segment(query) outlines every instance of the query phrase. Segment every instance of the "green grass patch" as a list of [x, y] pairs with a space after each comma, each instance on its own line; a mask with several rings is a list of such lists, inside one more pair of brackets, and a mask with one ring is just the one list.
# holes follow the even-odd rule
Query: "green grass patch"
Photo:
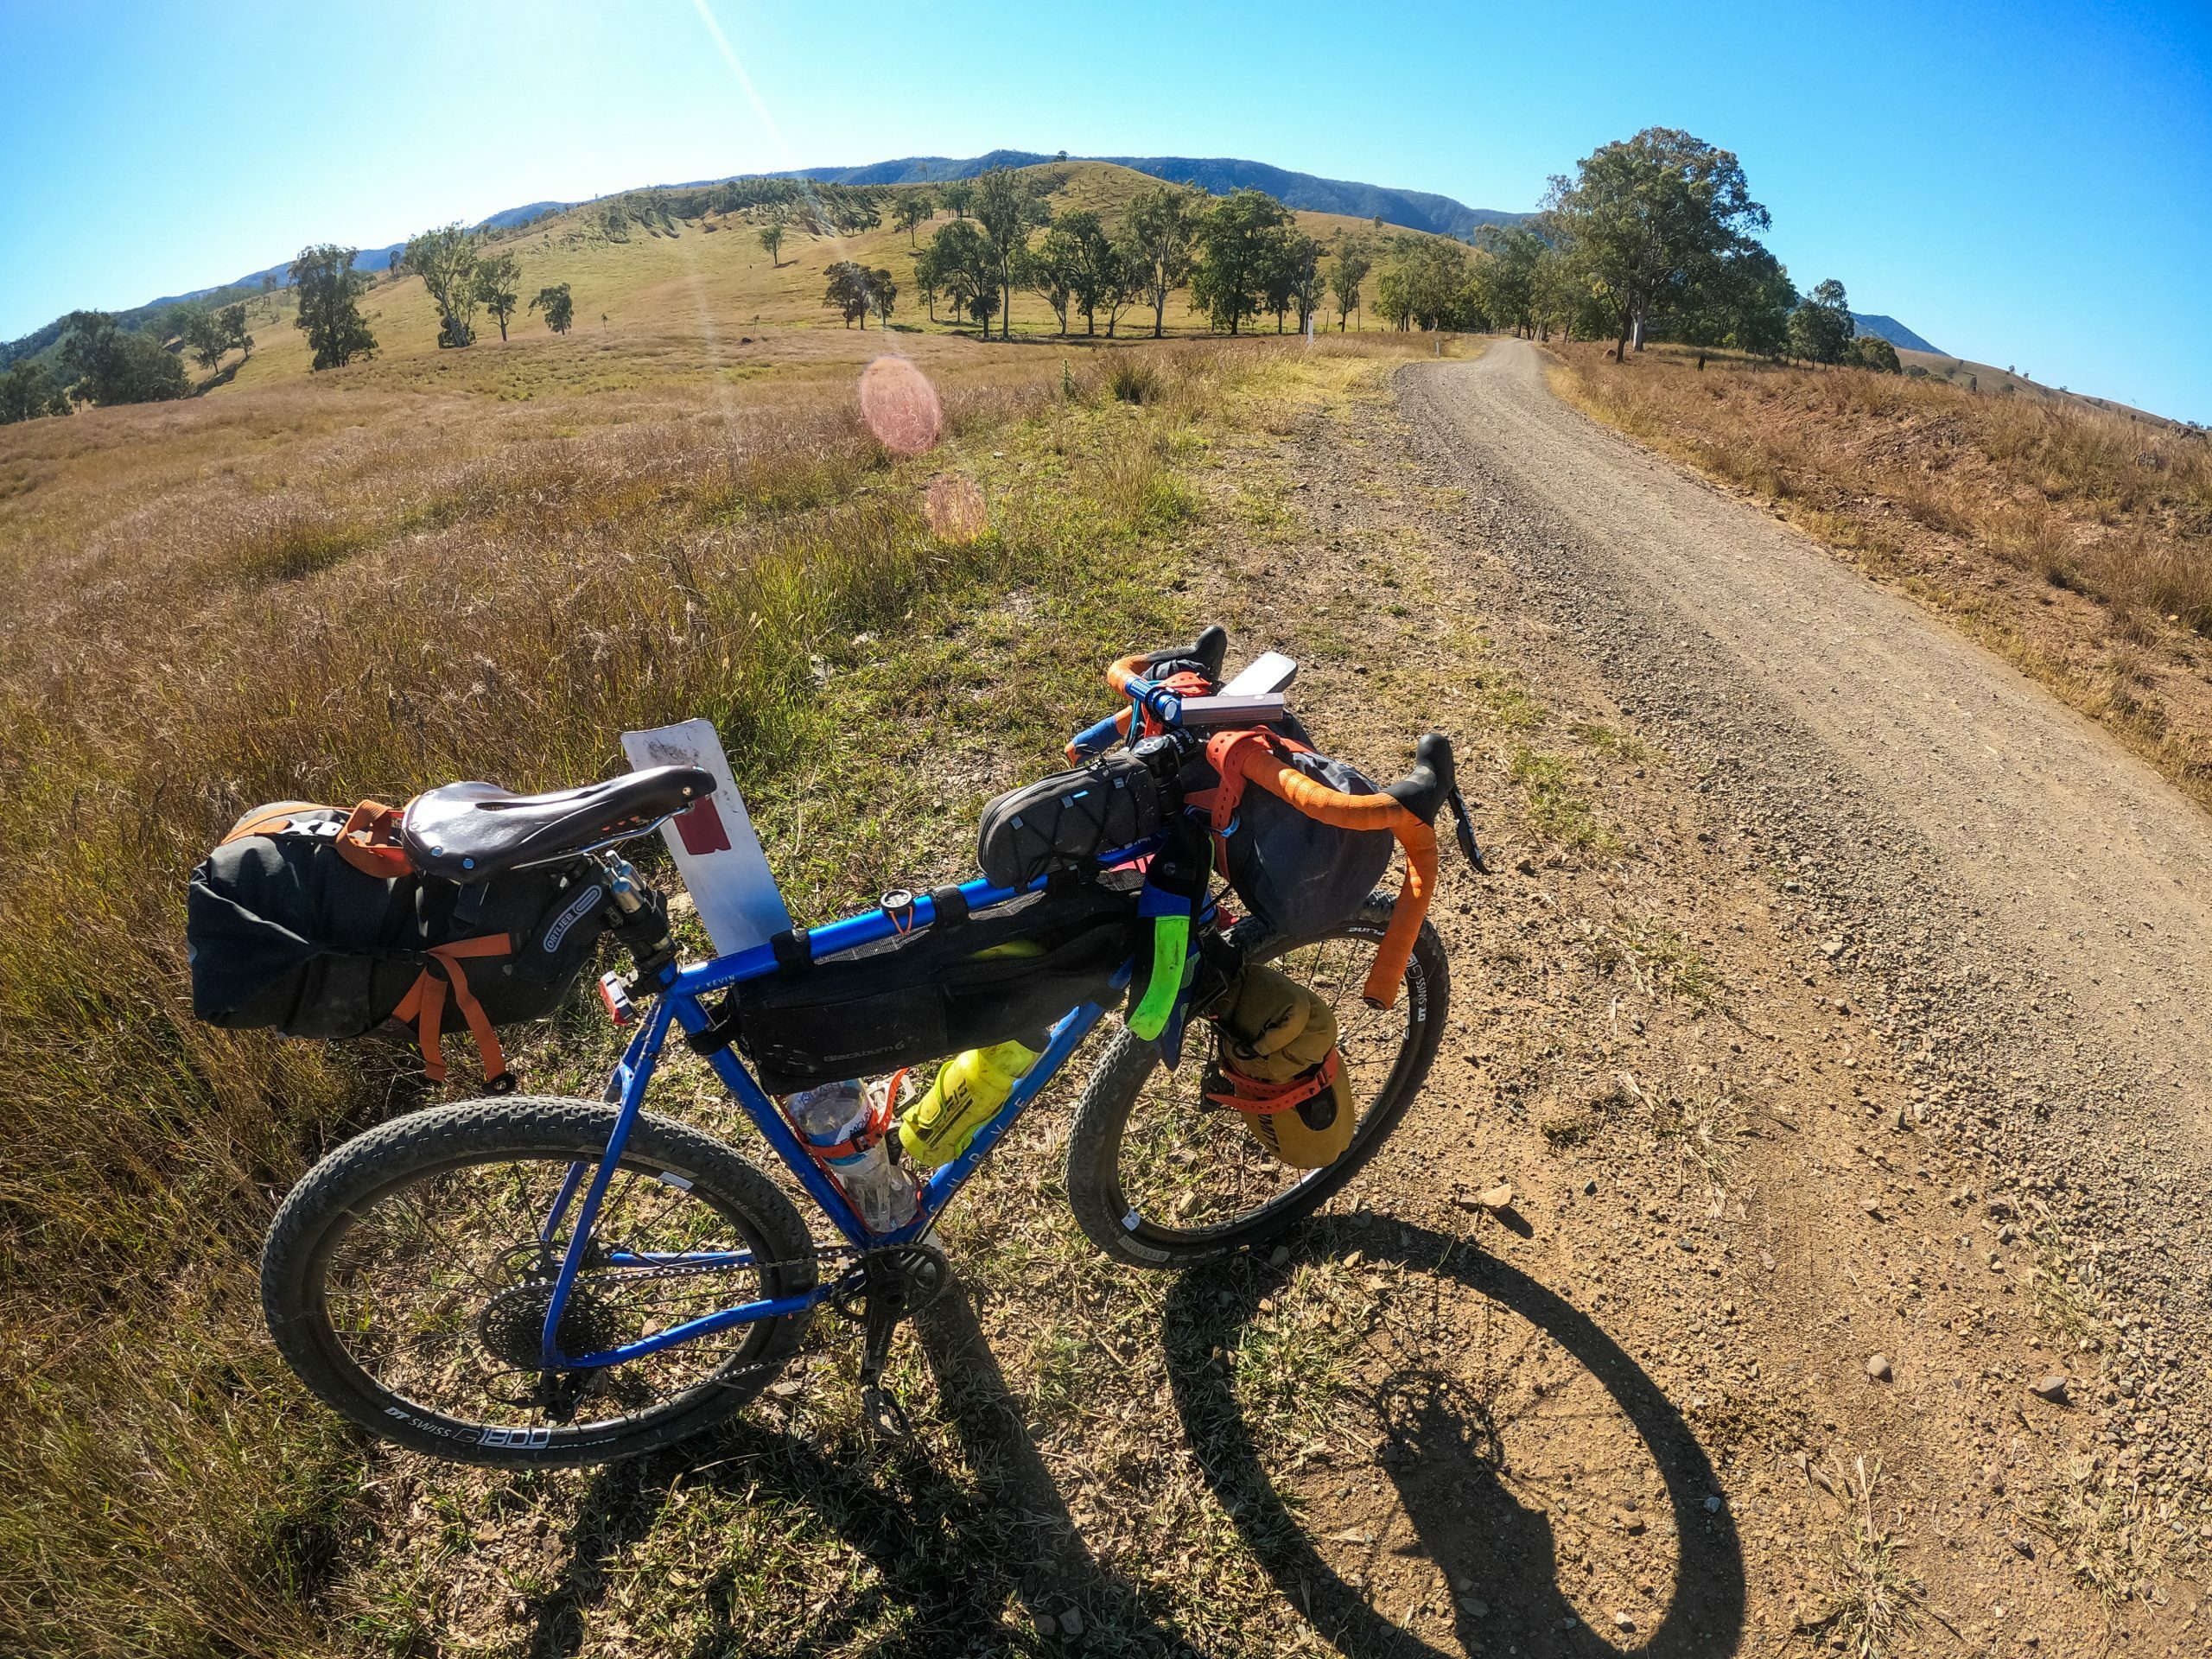
[[[245, 440], [219, 410], [133, 457], [187, 536], [128, 597], [156, 636], [131, 655], [67, 652], [87, 665], [65, 685], [46, 671], [53, 640], [108, 629], [103, 588], [25, 622], [0, 650], [0, 836], [22, 851], [0, 884], [8, 917], [0, 992], [15, 1079], [0, 1124], [17, 1153], [0, 1185], [0, 1402], [15, 1427], [0, 1454], [0, 1626], [20, 1653], [264, 1655], [810, 1645], [823, 1653], [1031, 1643], [1039, 1621], [1006, 1610], [1056, 1581], [1007, 1497], [1033, 1454], [1077, 1505], [1108, 1476], [1160, 1539], [1118, 1542], [1085, 1607], [1097, 1630], [1135, 1631], [1166, 1611], [1209, 1630], [1274, 1593], [1211, 1499], [1151, 1491], [1135, 1448], [1172, 1434], [1158, 1297], [1094, 1261], [1057, 1203], [1052, 1147], [1007, 1148], [946, 1231], [986, 1313], [980, 1351], [932, 1367], [904, 1342], [895, 1380], [927, 1417], [918, 1449], [888, 1455], [862, 1436], [852, 1406], [854, 1344], [826, 1320], [804, 1357], [804, 1385], [708, 1446], [611, 1471], [509, 1480], [386, 1455], [344, 1428], [290, 1381], [260, 1332], [252, 1262], [272, 1203], [327, 1147], [429, 1096], [398, 1046], [321, 1046], [208, 1030], [188, 1018], [178, 940], [183, 873], [243, 805], [270, 798], [392, 798], [450, 776], [545, 787], [605, 774], [620, 729], [705, 713], [715, 719], [795, 913], [810, 921], [861, 905], [883, 887], [969, 874], [976, 805], [1057, 766], [1066, 733], [1106, 709], [1105, 660], [1193, 631], [1181, 575], [1212, 531], [1195, 480], [1249, 418], [1248, 386], [1278, 419], [1302, 375], [1251, 352], [1160, 357], [1159, 397], [1134, 405], [1087, 378], [950, 399], [951, 441], [918, 461], [893, 461], [853, 428], [842, 394], [751, 417], [601, 419], [577, 437], [525, 406], [456, 416], [386, 410], [371, 436], [314, 424]], [[541, 1091], [595, 1094], [613, 1038], [585, 1010], [517, 1044], [517, 1066]], [[246, 484], [208, 463], [233, 439], [273, 478], [315, 474], [329, 497], [277, 534], [228, 505]], [[101, 497], [89, 486], [78, 504], [0, 523], [0, 556], [22, 562], [102, 546]], [[1318, 1356], [1288, 1327], [1255, 1337], [1251, 1378], [1270, 1413], [1326, 1396]], [[656, 1108], [731, 1134], [696, 1061], [671, 1055]], [[930, 503], [956, 486], [982, 504], [976, 523], [950, 534]], [[984, 1433], [1007, 1408], [1034, 1414], [1036, 1453]], [[963, 1401], [960, 1377], [1001, 1363], [1003, 1405]], [[369, 544], [315, 524], [381, 526]]]
[[1572, 728], [1573, 734], [1579, 741], [1598, 754], [1637, 765], [1647, 764], [1657, 760], [1657, 751], [1640, 739], [1603, 723], [1595, 721], [1578, 723]]
[[1616, 930], [1623, 946], [1635, 958], [1642, 976], [1654, 991], [1681, 997], [1701, 1008], [1712, 1006], [1721, 992], [1720, 980], [1710, 963], [1676, 931], [1655, 918], [1624, 924]]
[[1508, 778], [1524, 791], [1524, 817], [1533, 832], [1556, 847], [1583, 856], [1606, 856], [1624, 850], [1623, 842], [1599, 821], [1571, 762], [1523, 744], [1516, 747], [1508, 763]]

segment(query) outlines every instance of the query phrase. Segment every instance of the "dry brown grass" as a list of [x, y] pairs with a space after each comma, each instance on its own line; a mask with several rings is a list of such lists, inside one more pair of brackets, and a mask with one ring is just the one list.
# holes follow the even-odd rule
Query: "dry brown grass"
[[[518, 788], [582, 781], [619, 767], [618, 732], [702, 712], [716, 718], [748, 795], [850, 804], [845, 829], [804, 832], [785, 884], [802, 907], [849, 903], [857, 848], [881, 859], [901, 813], [927, 813], [927, 785], [819, 778], [841, 693], [819, 683], [829, 662], [880, 677], [906, 653], [932, 670], [895, 694], [988, 729], [1060, 721], [1118, 629], [1167, 626], [1151, 565], [1136, 557], [1189, 512], [1178, 467], [1203, 448], [1206, 413], [1268, 388], [1271, 346], [1158, 349], [1144, 408], [1115, 400], [1101, 365], [1065, 376], [1058, 354], [976, 352], [941, 366], [950, 441], [918, 462], [888, 457], [858, 420], [844, 379], [747, 395], [696, 383], [529, 403], [310, 385], [18, 426], [0, 435], [0, 1023], [12, 1065], [0, 1122], [11, 1152], [0, 1175], [0, 1634], [12, 1651], [293, 1653], [318, 1646], [311, 1598], [359, 1522], [358, 1450], [326, 1414], [306, 1408], [259, 1336], [251, 1267], [271, 1203], [325, 1145], [421, 1095], [404, 1061], [206, 1029], [189, 1020], [180, 934], [184, 874], [245, 805], [271, 798], [400, 799], [429, 781], [486, 775]], [[973, 543], [939, 539], [923, 509], [930, 478], [950, 468], [975, 478], [990, 505], [990, 529]], [[952, 677], [976, 656], [1024, 676], [983, 713]], [[979, 639], [970, 620], [1011, 593], [1027, 608], [1001, 642]]]
[[[2212, 443], [2202, 434], [2068, 398], [1978, 395], [1942, 382], [1849, 370], [1800, 370], [1718, 355], [1700, 372], [1686, 353], [1661, 347], [1620, 367], [1594, 346], [1564, 346], [1562, 389], [1586, 410], [1724, 480], [1777, 503], [1803, 527], [1963, 620], [2082, 708], [2115, 727], [2201, 796], [2212, 797], [2212, 700], [2204, 671], [2212, 631]], [[2107, 662], [2112, 640], [2129, 648]]]

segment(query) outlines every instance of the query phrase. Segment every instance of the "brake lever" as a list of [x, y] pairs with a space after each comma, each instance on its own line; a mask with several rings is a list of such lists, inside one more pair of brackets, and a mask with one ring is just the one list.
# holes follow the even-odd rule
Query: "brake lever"
[[1460, 849], [1473, 869], [1478, 874], [1488, 874], [1492, 873], [1484, 860], [1475, 834], [1470, 812], [1456, 783], [1446, 797], [1454, 814], [1456, 838]]

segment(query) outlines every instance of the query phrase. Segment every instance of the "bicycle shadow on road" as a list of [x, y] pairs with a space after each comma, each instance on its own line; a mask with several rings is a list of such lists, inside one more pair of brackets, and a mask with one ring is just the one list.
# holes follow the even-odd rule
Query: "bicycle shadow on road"
[[[1386, 1217], [1361, 1216], [1310, 1229], [1288, 1266], [1271, 1271], [1237, 1262], [1185, 1275], [1168, 1297], [1165, 1333], [1170, 1351], [1198, 1358], [1234, 1343], [1306, 1260], [1362, 1253], [1366, 1267], [1388, 1268], [1391, 1284], [1360, 1354], [1367, 1370], [1344, 1396], [1380, 1442], [1376, 1455], [1391, 1492], [1349, 1497], [1367, 1477], [1365, 1447], [1300, 1482], [1292, 1498], [1306, 1513], [1336, 1505], [1364, 1519], [1327, 1539], [1339, 1559], [1365, 1548], [1373, 1568], [1357, 1585], [1328, 1563], [1270, 1471], [1225, 1366], [1190, 1362], [1173, 1367], [1174, 1401], [1203, 1474], [1288, 1604], [1348, 1655], [1385, 1656], [1506, 1651], [1585, 1659], [1711, 1659], [1736, 1651], [1745, 1628], [1745, 1585], [1741, 1545], [1709, 1458], [1665, 1394], [1589, 1316], [1520, 1270], [1461, 1240]], [[1672, 1522], [1672, 1565], [1647, 1572], [1649, 1596], [1624, 1627], [1570, 1600], [1560, 1578], [1568, 1553], [1583, 1558], [1591, 1490], [1624, 1491], [1640, 1482], [1651, 1498], [1594, 1544], [1663, 1561], [1662, 1516]], [[1425, 1303], [1431, 1318], [1392, 1321], [1407, 1305]], [[1575, 1542], [1563, 1547], [1557, 1514], [1575, 1529]]]
[[[934, 1659], [946, 1653], [1015, 1646], [1005, 1614], [1013, 1599], [1058, 1613], [1079, 1606], [1089, 1635], [1105, 1634], [1154, 1651], [1180, 1648], [1172, 1624], [1136, 1586], [1103, 1567], [1083, 1541], [1006, 1382], [964, 1289], [956, 1279], [941, 1300], [912, 1323], [938, 1389], [934, 1412], [952, 1433], [966, 1471], [938, 1467], [925, 1445], [864, 1448], [845, 1456], [743, 1419], [678, 1447], [598, 1471], [569, 1535], [569, 1561], [557, 1586], [537, 1602], [530, 1659], [569, 1659], [584, 1647], [587, 1618], [607, 1591], [607, 1567], [647, 1538], [677, 1489], [719, 1489], [762, 1504], [798, 1505], [875, 1567], [874, 1581], [836, 1597], [785, 1643], [764, 1642], [737, 1618], [737, 1575], [743, 1564], [724, 1563], [700, 1589], [658, 1588], [670, 1605], [703, 1595], [705, 1620], [687, 1659], [822, 1653], [856, 1646], [879, 1659]], [[909, 1402], [918, 1419], [929, 1404]]]

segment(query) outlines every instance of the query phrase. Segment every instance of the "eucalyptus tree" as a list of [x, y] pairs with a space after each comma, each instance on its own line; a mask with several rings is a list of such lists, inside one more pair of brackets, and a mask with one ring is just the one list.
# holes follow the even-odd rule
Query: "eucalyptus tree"
[[1578, 163], [1575, 177], [1554, 176], [1544, 203], [1548, 219], [1580, 272], [1612, 315], [1619, 358], [1632, 346], [1640, 351], [1655, 321], [1679, 301], [1700, 270], [1741, 246], [1770, 223], [1768, 211], [1751, 197], [1742, 167], [1734, 155], [1679, 130], [1656, 127], [1600, 148]]

